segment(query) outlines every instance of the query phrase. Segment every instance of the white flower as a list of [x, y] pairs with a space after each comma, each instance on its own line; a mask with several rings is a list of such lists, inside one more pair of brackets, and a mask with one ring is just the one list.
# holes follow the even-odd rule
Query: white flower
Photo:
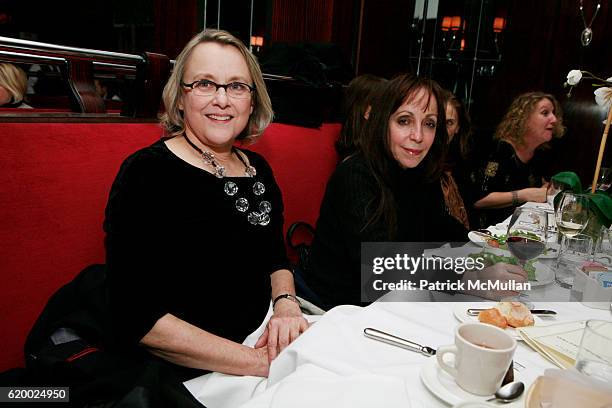
[[[601, 87], [594, 90], [595, 99], [596, 103], [600, 106], [605, 107], [607, 111], [612, 107], [612, 87]], [[605, 80], [609, 82], [612, 81], [612, 77]]]
[[578, 84], [582, 78], [582, 72], [579, 70], [572, 70], [568, 73], [567, 78], [567, 84], [571, 86], [574, 86]]

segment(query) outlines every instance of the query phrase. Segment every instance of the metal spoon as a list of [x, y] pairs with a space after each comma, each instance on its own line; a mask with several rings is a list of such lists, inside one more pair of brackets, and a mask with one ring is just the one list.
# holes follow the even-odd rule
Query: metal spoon
[[485, 401], [491, 401], [496, 400], [500, 402], [505, 403], [511, 402], [521, 396], [525, 388], [523, 383], [519, 381], [509, 383], [499, 388], [496, 392], [494, 397]]

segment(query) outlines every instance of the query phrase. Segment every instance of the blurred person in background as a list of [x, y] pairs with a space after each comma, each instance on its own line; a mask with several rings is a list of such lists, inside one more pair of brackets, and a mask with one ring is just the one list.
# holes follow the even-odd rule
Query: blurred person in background
[[360, 143], [360, 136], [366, 121], [369, 117], [373, 101], [379, 97], [388, 81], [385, 79], [374, 75], [366, 74], [354, 78], [346, 88], [342, 104], [342, 116], [343, 122], [340, 136], [335, 146], [341, 160], [345, 159], [356, 151]]
[[26, 73], [20, 68], [12, 64], [6, 63], [0, 63], [0, 107], [7, 108], [22, 108], [29, 109], [33, 108], [24, 102], [28, 86], [28, 81]]
[[441, 185], [446, 206], [450, 215], [458, 221], [468, 232], [470, 227], [468, 210], [465, 204], [471, 196], [471, 190], [469, 180], [467, 176], [470, 156], [472, 133], [470, 117], [460, 100], [451, 92], [443, 89], [443, 96], [445, 100], [446, 128], [448, 135], [449, 149], [446, 158], [446, 166], [440, 177]]

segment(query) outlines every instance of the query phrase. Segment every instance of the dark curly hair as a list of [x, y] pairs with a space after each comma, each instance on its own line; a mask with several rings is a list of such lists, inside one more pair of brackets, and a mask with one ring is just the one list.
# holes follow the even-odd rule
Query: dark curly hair
[[538, 102], [544, 99], [549, 99], [552, 103], [554, 107], [554, 112], [557, 119], [552, 132], [554, 138], [560, 138], [565, 132], [565, 128], [563, 124], [563, 117], [562, 110], [560, 105], [553, 95], [541, 92], [529, 92], [517, 96], [512, 102], [502, 120], [497, 127], [495, 134], [496, 139], [508, 141], [520, 146], [525, 144], [524, 136], [526, 129], [526, 123], [529, 116], [533, 113]]

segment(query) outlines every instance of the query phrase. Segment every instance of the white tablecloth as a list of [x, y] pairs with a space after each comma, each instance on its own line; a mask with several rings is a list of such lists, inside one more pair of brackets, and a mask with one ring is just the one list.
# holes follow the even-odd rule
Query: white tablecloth
[[[430, 357], [425, 356], [366, 338], [363, 334], [363, 328], [372, 327], [434, 348], [453, 343], [453, 331], [458, 323], [452, 312], [460, 304], [441, 302], [377, 302], [365, 308], [353, 306], [340, 306], [331, 310], [278, 356], [271, 366], [269, 378], [241, 377], [213, 373], [185, 382], [186, 387], [208, 408], [239, 407], [303, 407], [324, 408], [385, 406], [390, 407], [444, 407], [449, 406], [429, 392], [420, 379], [420, 373]], [[527, 387], [546, 369], [555, 367], [520, 341], [514, 358], [519, 367], [524, 366], [520, 374]], [[611, 311], [586, 308], [583, 304], [566, 302], [535, 306], [555, 309], [558, 313], [556, 322], [573, 321], [594, 318], [612, 320]], [[253, 344], [259, 335], [256, 331], [245, 343]]]

